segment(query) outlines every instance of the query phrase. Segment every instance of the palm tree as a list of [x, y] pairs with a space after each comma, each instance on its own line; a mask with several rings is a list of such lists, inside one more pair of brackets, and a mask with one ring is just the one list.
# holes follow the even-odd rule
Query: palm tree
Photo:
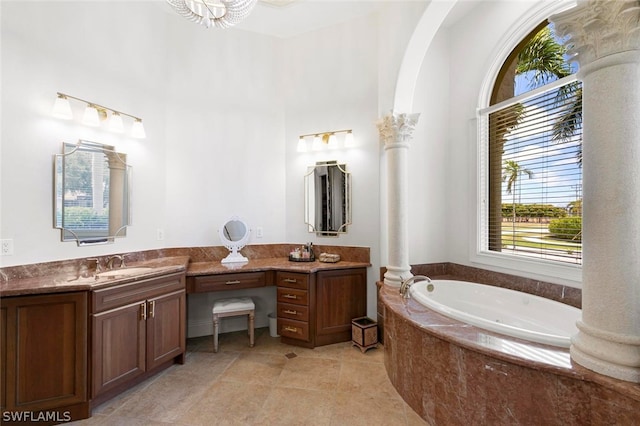
[[503, 182], [507, 182], [506, 192], [513, 195], [512, 206], [513, 204], [512, 213], [512, 232], [513, 250], [515, 250], [515, 239], [516, 205], [515, 192], [514, 190], [517, 182], [521, 174], [527, 174], [530, 180], [533, 176], [533, 172], [531, 170], [521, 167], [516, 161], [510, 160], [505, 160], [504, 165], [504, 170], [502, 180]]
[[[519, 53], [516, 69], [516, 75], [533, 72], [530, 84], [532, 88], [539, 87], [552, 81], [569, 76], [573, 73], [566, 61], [565, 56], [567, 50], [566, 46], [558, 43], [550, 26], [545, 26], [531, 38]], [[568, 104], [562, 114], [554, 124], [552, 139], [558, 142], [565, 141], [574, 135], [577, 130], [581, 128], [582, 120], [582, 88], [576, 88], [580, 84], [576, 82], [562, 88], [559, 92], [557, 98], [557, 104], [565, 104], [569, 96], [574, 96], [574, 101]], [[581, 165], [582, 157], [581, 144], [576, 155], [579, 165]]]

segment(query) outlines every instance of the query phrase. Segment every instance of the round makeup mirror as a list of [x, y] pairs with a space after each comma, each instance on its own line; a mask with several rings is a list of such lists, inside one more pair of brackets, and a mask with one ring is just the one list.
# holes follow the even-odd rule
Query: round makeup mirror
[[229, 263], [248, 262], [248, 259], [240, 254], [239, 252], [248, 242], [250, 234], [250, 229], [244, 221], [235, 215], [225, 223], [218, 231], [222, 243], [231, 253], [225, 258], [221, 260], [221, 263]]

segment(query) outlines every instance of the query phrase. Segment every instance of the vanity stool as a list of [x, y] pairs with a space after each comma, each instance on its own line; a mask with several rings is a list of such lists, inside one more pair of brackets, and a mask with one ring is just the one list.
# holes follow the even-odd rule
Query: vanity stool
[[244, 315], [248, 315], [248, 332], [250, 341], [249, 346], [254, 347], [254, 331], [255, 305], [253, 301], [250, 297], [240, 297], [238, 298], [219, 299], [215, 302], [212, 310], [213, 318], [213, 328], [214, 352], [218, 353], [218, 342], [219, 318]]

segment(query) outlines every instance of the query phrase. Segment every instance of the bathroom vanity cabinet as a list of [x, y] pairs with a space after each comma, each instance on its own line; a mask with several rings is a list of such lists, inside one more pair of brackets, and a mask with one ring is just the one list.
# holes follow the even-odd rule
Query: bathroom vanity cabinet
[[351, 319], [366, 315], [366, 268], [361, 268], [326, 270], [309, 274], [288, 272], [276, 272], [277, 296], [278, 331], [284, 343], [311, 348], [351, 340]]
[[184, 363], [186, 336], [185, 332], [186, 314], [185, 277], [183, 272], [96, 290], [91, 292], [91, 328], [92, 332], [91, 365], [91, 396], [93, 405], [107, 399], [153, 374], [174, 362]]
[[46, 418], [57, 423], [84, 418], [90, 415], [87, 386], [87, 291], [63, 293], [4, 297], [0, 300], [0, 352], [1, 356], [0, 391], [3, 421], [28, 412], [32, 419]]

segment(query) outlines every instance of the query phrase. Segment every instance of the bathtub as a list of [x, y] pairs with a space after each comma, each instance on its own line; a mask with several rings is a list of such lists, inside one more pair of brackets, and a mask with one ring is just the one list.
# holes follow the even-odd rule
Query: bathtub
[[569, 348], [571, 336], [578, 333], [576, 322], [581, 316], [581, 310], [565, 304], [530, 294], [498, 287], [456, 280], [434, 280], [430, 282], [420, 281], [413, 284], [410, 289], [411, 297], [424, 306], [451, 318], [494, 332], [539, 343], [565, 348]]

